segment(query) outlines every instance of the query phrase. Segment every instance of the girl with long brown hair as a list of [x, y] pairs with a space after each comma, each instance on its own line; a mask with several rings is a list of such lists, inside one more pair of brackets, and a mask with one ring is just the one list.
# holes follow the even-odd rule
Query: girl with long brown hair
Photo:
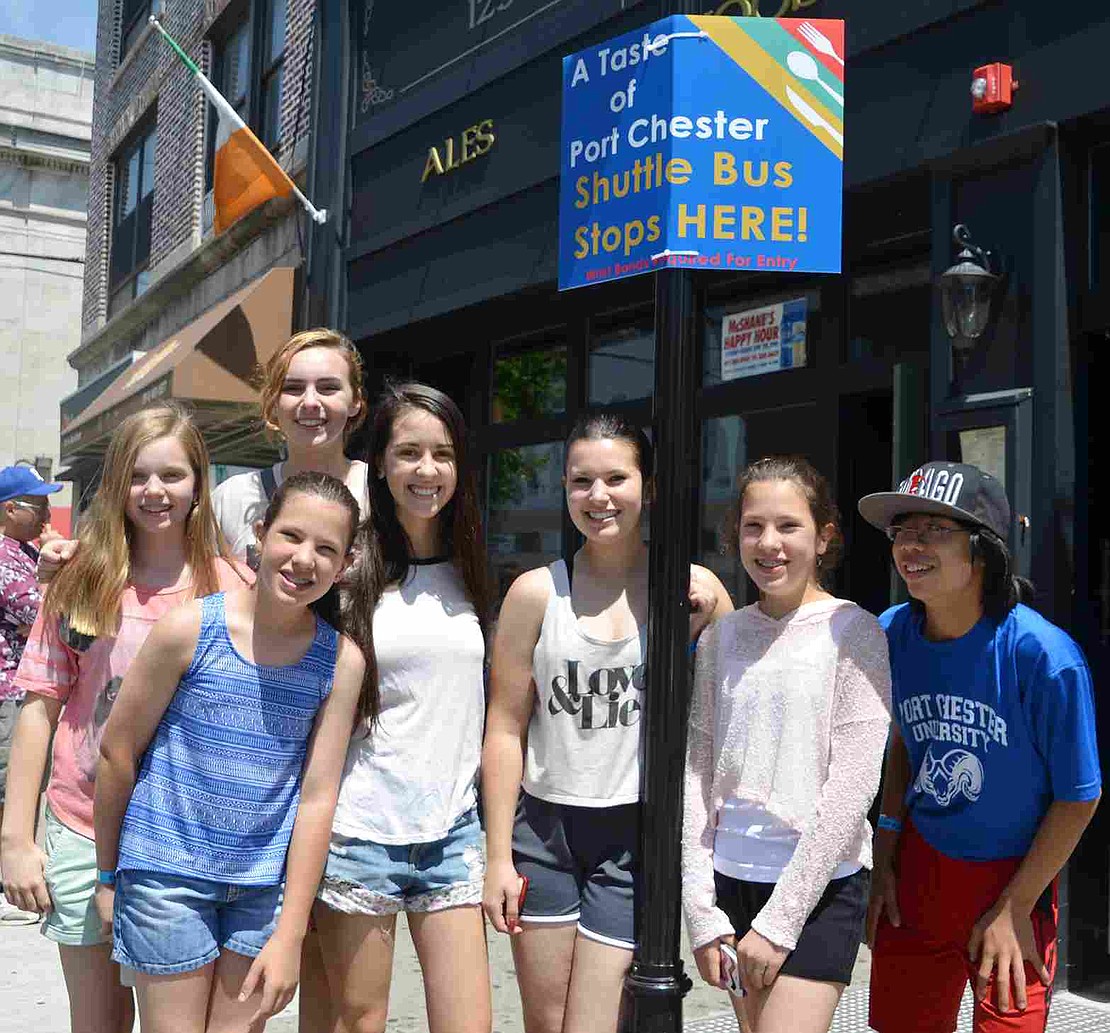
[[[50, 583], [23, 655], [16, 679], [27, 693], [14, 740], [3, 831], [0, 835], [6, 895], [25, 909], [46, 913], [43, 934], [57, 943], [69, 997], [73, 1029], [95, 1033], [120, 1033], [131, 1029], [134, 1014], [131, 990], [120, 986], [119, 972], [93, 903], [96, 875], [93, 817], [94, 780], [101, 736], [125, 673], [157, 618], [187, 601], [240, 583], [247, 576], [224, 557], [209, 494], [209, 457], [200, 433], [184, 411], [164, 404], [129, 416], [115, 432], [107, 450], [101, 483], [80, 528], [78, 554]], [[46, 852], [35, 846], [35, 808], [53, 733], [53, 766], [47, 791]]]
[[[490, 701], [483, 754], [482, 785], [489, 855], [484, 901], [487, 916], [497, 932], [510, 934], [527, 1033], [615, 1033], [619, 1025], [623, 981], [633, 954], [640, 784], [641, 712], [650, 677], [646, 667], [649, 569], [642, 529], [643, 507], [653, 491], [652, 446], [643, 430], [616, 413], [585, 413], [572, 429], [566, 443], [564, 481], [568, 514], [585, 541], [570, 563], [563, 560], [523, 573], [513, 582], [502, 605], [492, 652]], [[690, 566], [690, 639], [694, 642], [710, 620], [733, 609], [726, 591], [712, 571]], [[529, 881], [521, 909], [522, 879]]]
[[372, 534], [354, 578], [372, 611], [374, 645], [366, 660], [378, 683], [380, 707], [376, 724], [364, 722], [350, 741], [329, 854], [315, 915], [325, 963], [345, 1028], [352, 1033], [385, 1029], [397, 913], [404, 910], [423, 970], [430, 1033], [489, 1033], [491, 1022], [490, 986], [481, 902], [485, 860], [476, 806], [484, 706], [484, 627], [491, 602], [475, 477], [461, 412], [445, 394], [423, 384], [389, 385], [375, 406], [368, 451]]

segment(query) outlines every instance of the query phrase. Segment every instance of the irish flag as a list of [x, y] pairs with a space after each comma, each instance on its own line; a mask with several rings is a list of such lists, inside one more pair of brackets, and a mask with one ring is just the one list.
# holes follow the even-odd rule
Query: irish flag
[[234, 109], [153, 15], [148, 19], [189, 69], [200, 88], [216, 108], [218, 119], [214, 173], [215, 230], [218, 234], [268, 199], [293, 194], [316, 223], [323, 224], [327, 218], [327, 212], [314, 207]]

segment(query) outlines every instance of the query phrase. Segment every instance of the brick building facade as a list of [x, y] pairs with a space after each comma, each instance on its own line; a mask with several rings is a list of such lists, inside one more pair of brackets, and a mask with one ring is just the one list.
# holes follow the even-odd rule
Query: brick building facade
[[[146, 400], [175, 394], [172, 383], [156, 389], [144, 379], [143, 366], [171, 336], [189, 335], [189, 327], [220, 303], [259, 280], [269, 269], [302, 267], [305, 235], [300, 210], [285, 198], [266, 203], [221, 235], [212, 230], [211, 171], [215, 119], [189, 71], [148, 22], [151, 12], [233, 103], [287, 171], [300, 182], [308, 162], [311, 133], [312, 60], [316, 0], [99, 0], [88, 210], [88, 232], [80, 346], [68, 356], [84, 394], [62, 416], [62, 452], [77, 482], [94, 477], [112, 420], [90, 427], [86, 418], [108, 389], [127, 402], [120, 385], [130, 379], [147, 388]], [[273, 445], [260, 436], [242, 404], [202, 415], [216, 461], [253, 465], [270, 458]]]

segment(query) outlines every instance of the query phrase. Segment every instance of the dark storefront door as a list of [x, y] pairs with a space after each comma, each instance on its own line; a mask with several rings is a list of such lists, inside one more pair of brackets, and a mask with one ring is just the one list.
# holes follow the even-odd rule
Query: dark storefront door
[[[1110, 445], [1100, 386], [1110, 374], [1110, 356], [1106, 353], [1110, 330], [1087, 335], [1078, 351], [1076, 381], [1085, 387], [1077, 393], [1076, 546], [1077, 561], [1074, 624], [1070, 629], [1083, 647], [1092, 670], [1104, 787], [1110, 775], [1110, 529], [1110, 486], [1101, 467]], [[1069, 924], [1068, 979], [1069, 989], [1097, 1000], [1110, 1001], [1110, 811], [1104, 799], [1068, 868]]]

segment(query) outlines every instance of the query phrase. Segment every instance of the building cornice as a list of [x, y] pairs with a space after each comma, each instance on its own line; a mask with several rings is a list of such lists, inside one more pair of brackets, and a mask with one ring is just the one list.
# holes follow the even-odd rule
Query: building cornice
[[16, 148], [0, 145], [0, 164], [4, 164], [30, 168], [41, 168], [46, 170], [88, 177], [89, 171], [89, 159], [69, 158], [20, 148]]
[[0, 34], [0, 56], [6, 52], [25, 57], [45, 59], [75, 68], [92, 72], [95, 67], [95, 54], [66, 46], [40, 41]]

